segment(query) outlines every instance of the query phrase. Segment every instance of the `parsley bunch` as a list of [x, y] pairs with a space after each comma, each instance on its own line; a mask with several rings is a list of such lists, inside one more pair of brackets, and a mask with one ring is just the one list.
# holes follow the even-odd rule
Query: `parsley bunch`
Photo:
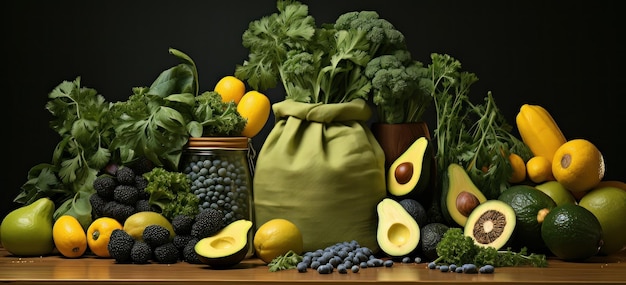
[[477, 245], [471, 237], [464, 235], [461, 228], [450, 228], [444, 234], [441, 240], [436, 247], [437, 253], [439, 257], [432, 262], [438, 263], [455, 264], [459, 265], [466, 264], [474, 264], [478, 266], [491, 265], [498, 267], [527, 265], [531, 265], [537, 267], [547, 267], [547, 261], [545, 255], [539, 254], [528, 254], [526, 248], [522, 248], [519, 252], [514, 252], [509, 248], [506, 250], [497, 250], [493, 247], [485, 247]]
[[[431, 54], [432, 63], [428, 66], [429, 82], [425, 81], [421, 82], [432, 96], [436, 108], [437, 124], [433, 136], [436, 142], [436, 154], [438, 173], [444, 173], [446, 168], [452, 163], [457, 163], [463, 166], [472, 180], [488, 199], [496, 199], [502, 191], [510, 186], [508, 179], [512, 172], [512, 167], [508, 158], [511, 152], [518, 154], [526, 160], [533, 155], [528, 147], [511, 133], [512, 127], [497, 107], [494, 97], [489, 91], [482, 104], [475, 104], [470, 99], [470, 88], [479, 78], [473, 73], [463, 71], [459, 61], [447, 54]], [[483, 167], [488, 168], [487, 172], [483, 171]]]

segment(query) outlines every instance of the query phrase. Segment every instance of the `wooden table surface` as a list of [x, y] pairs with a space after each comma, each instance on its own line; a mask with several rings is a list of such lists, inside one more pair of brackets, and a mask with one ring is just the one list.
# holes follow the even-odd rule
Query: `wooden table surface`
[[442, 284], [446, 283], [501, 284], [626, 284], [626, 251], [607, 257], [594, 257], [582, 263], [566, 262], [550, 259], [547, 268], [525, 267], [500, 267], [492, 274], [469, 274], [438, 271], [426, 268], [426, 264], [410, 264], [396, 263], [391, 267], [364, 268], [357, 273], [340, 274], [336, 271], [330, 274], [320, 274], [312, 269], [305, 273], [299, 273], [295, 269], [269, 273], [267, 266], [255, 258], [249, 259], [230, 269], [217, 270], [207, 266], [182, 262], [168, 265], [164, 264], [115, 264], [114, 260], [87, 256], [76, 259], [68, 259], [57, 255], [42, 257], [19, 258], [11, 255], [0, 247], [0, 282], [20, 284], [69, 284], [88, 283], [107, 284], [139, 284], [156, 283], [160, 285], [174, 284], [290, 284], [298, 282], [309, 284], [328, 284], [335, 283], [348, 284], [367, 283], [396, 284]]

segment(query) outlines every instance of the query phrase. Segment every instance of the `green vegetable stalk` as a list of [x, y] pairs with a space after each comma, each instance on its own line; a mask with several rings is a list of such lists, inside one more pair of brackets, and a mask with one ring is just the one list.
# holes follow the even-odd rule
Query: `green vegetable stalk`
[[[532, 155], [528, 147], [520, 140], [511, 134], [512, 127], [497, 107], [490, 91], [484, 99], [484, 104], [474, 104], [469, 97], [470, 86], [479, 80], [475, 74], [467, 72], [461, 70], [461, 63], [449, 55], [431, 54], [432, 63], [428, 67], [429, 82], [421, 81], [434, 101], [437, 117], [437, 125], [434, 132], [434, 138], [437, 147], [436, 154], [438, 172], [442, 174], [450, 163], [457, 163], [463, 166], [472, 180], [488, 199], [496, 199], [502, 190], [508, 188], [509, 184], [508, 179], [511, 175], [512, 169], [508, 156], [512, 152], [516, 153], [526, 160]], [[483, 165], [489, 170], [483, 172]]]

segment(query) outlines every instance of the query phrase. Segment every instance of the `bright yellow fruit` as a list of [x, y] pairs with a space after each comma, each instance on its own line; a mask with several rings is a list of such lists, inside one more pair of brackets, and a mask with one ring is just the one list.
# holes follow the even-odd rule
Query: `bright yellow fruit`
[[298, 254], [301, 254], [303, 250], [303, 237], [301, 231], [295, 224], [288, 220], [277, 218], [266, 222], [258, 228], [254, 236], [253, 241], [254, 246], [257, 257], [266, 263], [270, 263], [275, 258], [285, 254], [291, 250]]
[[513, 183], [519, 183], [525, 180], [526, 178], [526, 165], [522, 157], [517, 154], [513, 153], [512, 152], [509, 156], [509, 160], [511, 164], [512, 168], [512, 172], [511, 176], [508, 180], [508, 182]]
[[214, 88], [214, 91], [220, 94], [222, 98], [222, 101], [227, 103], [233, 101], [238, 104], [245, 93], [245, 83], [239, 79], [234, 76], [225, 76], [219, 80]]
[[626, 249], [626, 191], [616, 187], [607, 186], [607, 187], [596, 188], [590, 191], [580, 199], [579, 205], [585, 208], [594, 214], [599, 221], [602, 227], [603, 239], [603, 244], [600, 250], [600, 254], [609, 255], [620, 251]]
[[107, 247], [109, 242], [112, 231], [116, 229], [122, 229], [123, 227], [120, 222], [113, 218], [107, 217], [100, 217], [93, 221], [90, 225], [87, 231], [87, 242], [90, 249], [94, 254], [100, 257], [111, 257]]
[[587, 191], [597, 186], [604, 176], [605, 170], [605, 165], [603, 157], [601, 153], [595, 145], [589, 141], [584, 139], [574, 139], [567, 142], [557, 149], [552, 162], [552, 172], [556, 180], [572, 192], [582, 192]]
[[252, 90], [245, 93], [237, 106], [237, 110], [243, 118], [247, 120], [246, 124], [241, 135], [246, 137], [251, 138], [258, 134], [265, 125], [270, 115], [271, 105], [269, 98], [265, 95], [257, 91]]
[[536, 183], [541, 183], [543, 182], [555, 180], [555, 179], [552, 173], [552, 166], [550, 160], [545, 157], [541, 156], [535, 156], [531, 158], [526, 162], [526, 169], [528, 178], [532, 181]]
[[85, 252], [88, 246], [86, 233], [76, 217], [69, 215], [63, 215], [54, 222], [53, 229], [53, 240], [58, 251], [64, 256], [70, 258], [74, 258], [82, 256]]

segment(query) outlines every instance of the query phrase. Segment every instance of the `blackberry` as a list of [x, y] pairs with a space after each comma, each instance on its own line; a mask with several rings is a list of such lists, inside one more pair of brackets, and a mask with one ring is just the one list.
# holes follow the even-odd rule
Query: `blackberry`
[[101, 175], [96, 178], [93, 183], [93, 186], [97, 194], [104, 199], [112, 199], [113, 197], [114, 190], [118, 184], [118, 183], [114, 177], [107, 175]]
[[147, 264], [152, 258], [152, 252], [153, 250], [146, 242], [137, 240], [139, 241], [135, 241], [131, 250], [130, 256], [133, 263], [140, 264]]
[[135, 179], [136, 175], [133, 169], [129, 167], [125, 166], [123, 166], [116, 171], [116, 177], [117, 181], [119, 184], [128, 185], [134, 185], [135, 183]]
[[170, 242], [170, 231], [166, 228], [160, 225], [155, 224], [153, 225], [149, 225], [144, 228], [142, 235], [143, 241], [153, 248], [155, 248], [164, 244]]
[[111, 232], [109, 242], [107, 248], [109, 252], [111, 257], [116, 260], [117, 263], [127, 263], [131, 262], [131, 251], [135, 241], [133, 237], [125, 231], [121, 229], [116, 229]]

